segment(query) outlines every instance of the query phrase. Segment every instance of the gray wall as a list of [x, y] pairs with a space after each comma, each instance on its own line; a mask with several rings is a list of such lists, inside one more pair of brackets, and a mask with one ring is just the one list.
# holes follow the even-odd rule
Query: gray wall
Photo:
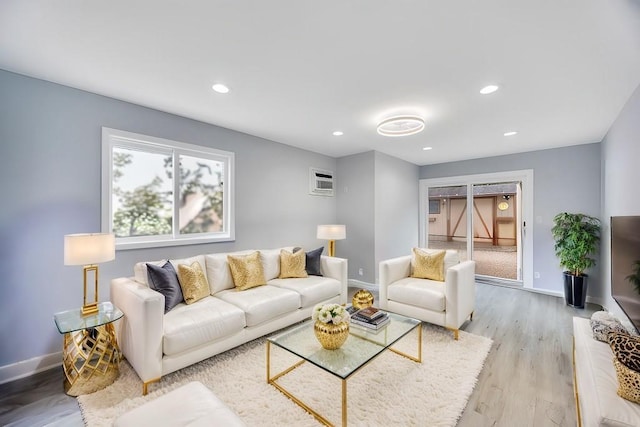
[[[382, 260], [410, 253], [412, 247], [418, 245], [419, 217], [418, 179], [419, 167], [411, 163], [374, 151], [363, 153], [337, 159], [339, 180], [338, 184], [337, 209], [338, 222], [347, 225], [347, 240], [337, 242], [337, 255], [349, 259], [349, 277], [371, 284], [378, 283], [378, 263]], [[363, 274], [359, 275], [359, 268], [363, 268]]]
[[[579, 212], [600, 217], [601, 182], [600, 177], [600, 143], [582, 145], [465, 161], [423, 166], [420, 170], [420, 179], [468, 175], [529, 169], [534, 170], [534, 203], [533, 270], [540, 273], [540, 279], [534, 279], [533, 288], [563, 293], [562, 271], [554, 254], [554, 243], [551, 235], [552, 219], [558, 212]], [[590, 271], [589, 294], [590, 298], [601, 298], [603, 294], [598, 265]]]
[[[348, 259], [349, 277], [355, 279], [371, 283], [375, 282], [375, 214], [374, 210], [375, 190], [374, 174], [375, 170], [375, 153], [371, 151], [337, 159], [337, 223], [346, 224], [346, 240], [336, 241], [336, 255]], [[358, 275], [359, 268], [363, 268], [363, 276]]]
[[[378, 266], [379, 262], [391, 258], [411, 254], [411, 248], [418, 246], [419, 235], [419, 167], [415, 165], [376, 151], [375, 156], [375, 258], [374, 265]], [[375, 268], [375, 282], [378, 283], [378, 269]]]
[[51, 353], [61, 352], [62, 339], [53, 323], [53, 313], [80, 306], [82, 302], [82, 268], [63, 266], [63, 235], [71, 233], [100, 231], [101, 199], [101, 126], [108, 127], [231, 151], [236, 154], [236, 242], [138, 250], [118, 251], [115, 261], [100, 265], [100, 299], [108, 301], [110, 278], [132, 275], [134, 262], [250, 248], [268, 248], [291, 244], [313, 249], [325, 243], [316, 239], [316, 224], [336, 222], [336, 198], [308, 196], [308, 167], [336, 170], [335, 159], [200, 122], [0, 70], [0, 178], [3, 200], [0, 210], [0, 270], [2, 274], [0, 296], [0, 367]]
[[602, 143], [602, 168], [603, 194], [602, 215], [603, 221], [602, 246], [602, 295], [605, 300], [604, 305], [608, 310], [613, 311], [624, 318], [624, 314], [617, 304], [611, 297], [611, 269], [610, 232], [610, 216], [623, 216], [640, 215], [640, 197], [638, 197], [638, 186], [640, 182], [640, 169], [637, 164], [640, 157], [640, 85], [635, 91], [610, 129]]

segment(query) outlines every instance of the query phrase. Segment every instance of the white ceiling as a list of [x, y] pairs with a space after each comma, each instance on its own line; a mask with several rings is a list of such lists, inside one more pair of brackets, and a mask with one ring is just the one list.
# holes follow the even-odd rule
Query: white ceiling
[[[635, 88], [640, 84], [640, 0], [631, 0], [268, 0], [108, 0], [0, 0], [0, 68], [161, 110], [336, 157], [375, 150], [421, 165], [601, 141]], [[428, 123], [423, 133], [403, 138], [382, 137], [376, 133], [376, 123], [391, 114], [419, 113]], [[227, 84], [232, 92], [223, 96], [210, 90], [215, 81]], [[492, 95], [479, 95], [479, 89], [493, 82], [501, 89]], [[519, 132], [515, 137], [502, 136], [511, 129]], [[344, 131], [343, 137], [331, 136], [334, 130]]]

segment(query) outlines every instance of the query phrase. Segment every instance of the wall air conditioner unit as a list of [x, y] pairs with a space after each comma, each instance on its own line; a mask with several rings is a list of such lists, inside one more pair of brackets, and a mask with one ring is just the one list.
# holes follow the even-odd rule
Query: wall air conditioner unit
[[325, 170], [314, 168], [310, 168], [309, 175], [309, 194], [313, 195], [328, 196], [334, 196], [334, 175], [332, 171]]

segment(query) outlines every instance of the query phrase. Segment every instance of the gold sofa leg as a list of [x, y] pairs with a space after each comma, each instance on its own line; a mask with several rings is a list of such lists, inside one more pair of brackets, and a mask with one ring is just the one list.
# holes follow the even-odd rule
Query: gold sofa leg
[[458, 340], [459, 338], [459, 329], [456, 329], [447, 327], [446, 329], [447, 329], [453, 332], [454, 340]]
[[142, 388], [143, 396], [144, 396], [148, 394], [148, 387], [151, 383], [158, 382], [162, 379], [161, 378], [160, 376], [159, 378], [148, 381], [143, 383], [143, 390]]

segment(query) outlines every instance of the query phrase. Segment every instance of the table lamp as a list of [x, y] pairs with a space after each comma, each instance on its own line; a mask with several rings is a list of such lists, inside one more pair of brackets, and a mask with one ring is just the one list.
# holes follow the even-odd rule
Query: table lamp
[[341, 240], [346, 238], [346, 225], [317, 225], [317, 239], [329, 240], [329, 249], [328, 247], [329, 256], [335, 256], [335, 240]]
[[[64, 236], [64, 265], [84, 265], [84, 290], [83, 305], [81, 312], [83, 316], [94, 314], [98, 312], [98, 263], [106, 262], [115, 259], [115, 238], [113, 234], [107, 233], [91, 233], [87, 234], [73, 234]], [[95, 281], [94, 298], [92, 302], [87, 302], [87, 275], [93, 270]]]

